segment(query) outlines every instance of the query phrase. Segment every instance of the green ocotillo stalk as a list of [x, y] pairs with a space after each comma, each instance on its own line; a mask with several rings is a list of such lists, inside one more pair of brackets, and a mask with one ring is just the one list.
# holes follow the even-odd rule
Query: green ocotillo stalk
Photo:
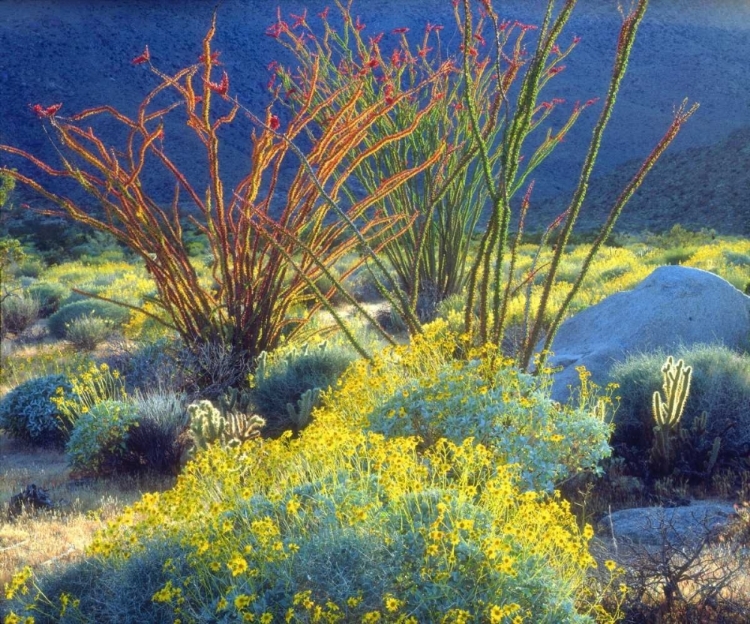
[[[589, 147], [575, 192], [567, 211], [567, 216], [554, 253], [544, 287], [536, 317], [524, 352], [520, 363], [522, 367], [527, 368], [531, 361], [536, 343], [541, 333], [544, 320], [544, 316], [562, 257], [588, 189], [589, 180], [597, 158], [604, 132], [609, 122], [623, 78], [626, 72], [638, 28], [645, 14], [649, 0], [639, 0], [638, 5], [624, 20], [619, 34], [616, 55], [613, 67], [613, 71], [603, 109], [599, 119], [594, 129]], [[547, 341], [550, 345], [554, 336], [553, 327], [547, 336]], [[541, 357], [542, 363], [547, 356], [543, 352]], [[567, 309], [562, 309], [563, 315]]]

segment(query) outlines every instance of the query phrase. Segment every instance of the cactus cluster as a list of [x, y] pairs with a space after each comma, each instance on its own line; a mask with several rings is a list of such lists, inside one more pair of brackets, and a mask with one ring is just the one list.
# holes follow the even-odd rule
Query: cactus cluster
[[220, 401], [220, 410], [207, 400], [202, 400], [187, 407], [190, 420], [190, 434], [193, 444], [190, 455], [205, 450], [210, 445], [218, 443], [223, 446], [237, 446], [248, 440], [259, 436], [265, 422], [261, 417], [225, 409], [226, 402]]
[[[694, 419], [690, 427], [683, 427], [682, 416], [690, 390], [692, 367], [686, 365], [681, 358], [675, 363], [673, 357], [669, 355], [662, 369], [664, 396], [658, 391], [653, 394], [652, 408], [655, 425], [653, 429], [654, 437], [651, 455], [652, 464], [662, 473], [668, 472], [674, 466], [678, 444], [684, 451], [689, 449], [691, 457], [699, 452], [698, 443], [704, 438], [708, 428], [708, 414], [705, 410], [700, 417]], [[721, 447], [721, 436], [715, 436], [706, 465], [706, 474], [710, 473], [716, 465]]]

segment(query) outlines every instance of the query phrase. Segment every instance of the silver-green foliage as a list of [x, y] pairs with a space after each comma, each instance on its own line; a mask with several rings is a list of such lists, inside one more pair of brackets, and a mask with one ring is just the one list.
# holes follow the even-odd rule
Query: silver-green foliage
[[[611, 432], [607, 412], [612, 410], [607, 396], [591, 396], [575, 405], [562, 405], [552, 400], [549, 393], [549, 378], [544, 375], [535, 376], [508, 365], [501, 365], [491, 372], [485, 369], [479, 360], [452, 362], [441, 366], [435, 373], [415, 378], [404, 378], [403, 385], [367, 416], [370, 429], [388, 436], [418, 436], [424, 446], [430, 446], [442, 437], [458, 443], [469, 438], [490, 448], [497, 463], [517, 465], [524, 485], [527, 489], [551, 491], [556, 483], [582, 470], [596, 469], [599, 462], [610, 455], [608, 440]], [[394, 375], [404, 372], [394, 367]]]
[[138, 413], [133, 405], [124, 401], [106, 400], [95, 404], [78, 418], [65, 449], [68, 460], [74, 468], [97, 472], [117, 469], [119, 459], [127, 450], [127, 442], [129, 431], [138, 425]]
[[71, 388], [69, 381], [64, 375], [49, 375], [28, 380], [12, 390], [0, 400], [0, 428], [6, 431], [11, 437], [36, 445], [49, 445], [62, 444], [66, 438], [58, 409], [50, 400], [55, 394], [58, 388], [62, 388], [66, 392], [70, 392]]
[[60, 339], [67, 339], [69, 325], [78, 318], [87, 317], [96, 317], [110, 322], [115, 326], [123, 325], [130, 319], [130, 312], [127, 308], [111, 303], [94, 299], [88, 299], [64, 305], [48, 318], [48, 326], [51, 334]]
[[13, 293], [8, 296], [3, 298], [0, 308], [0, 332], [4, 335], [9, 332], [17, 334], [22, 332], [33, 324], [39, 318], [40, 305], [37, 299], [25, 293]]
[[278, 430], [293, 429], [298, 430], [308, 424], [313, 408], [317, 406], [320, 392], [333, 385], [355, 358], [351, 350], [324, 342], [314, 348], [306, 344], [301, 347], [292, 349], [282, 355], [262, 353], [257, 361], [255, 373], [251, 381], [252, 389], [251, 398], [254, 410], [268, 421], [269, 429]]
[[112, 335], [113, 329], [111, 321], [92, 315], [85, 316], [76, 318], [66, 325], [66, 339], [74, 345], [78, 350], [92, 351]]

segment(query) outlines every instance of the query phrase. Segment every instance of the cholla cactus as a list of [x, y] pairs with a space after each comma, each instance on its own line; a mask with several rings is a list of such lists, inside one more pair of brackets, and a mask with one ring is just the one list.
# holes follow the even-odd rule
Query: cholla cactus
[[291, 403], [287, 403], [287, 410], [292, 421], [298, 431], [306, 426], [310, 422], [312, 410], [318, 405], [321, 392], [321, 388], [313, 388], [303, 393], [298, 401], [298, 409]]
[[654, 431], [655, 436], [652, 451], [652, 459], [663, 471], [667, 471], [671, 466], [674, 455], [674, 439], [681, 435], [681, 419], [687, 398], [689, 394], [692, 368], [680, 360], [675, 364], [674, 359], [670, 355], [662, 368], [664, 399], [659, 391], [654, 393], [652, 403], [652, 409], [655, 422]]
[[224, 436], [222, 443], [227, 446], [238, 446], [248, 440], [258, 437], [262, 429], [266, 423], [264, 419], [257, 415], [251, 415], [235, 412], [231, 412], [227, 415]]
[[189, 455], [205, 450], [209, 445], [217, 443], [223, 446], [238, 446], [248, 440], [259, 436], [261, 430], [265, 424], [265, 420], [256, 415], [249, 415], [231, 411], [227, 412], [216, 408], [210, 401], [203, 400], [188, 406], [188, 412], [190, 419], [190, 434], [193, 441], [193, 448]]
[[209, 445], [222, 441], [227, 422], [218, 409], [216, 409], [210, 401], [202, 400], [188, 406], [187, 410], [190, 418], [190, 432], [194, 447], [194, 451], [204, 451]]

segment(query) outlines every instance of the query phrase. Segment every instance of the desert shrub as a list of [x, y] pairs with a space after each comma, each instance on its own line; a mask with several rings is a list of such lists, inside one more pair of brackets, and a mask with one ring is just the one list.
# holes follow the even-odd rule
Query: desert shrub
[[65, 430], [60, 419], [61, 415], [57, 407], [50, 399], [57, 394], [59, 388], [68, 393], [72, 389], [68, 378], [64, 375], [55, 374], [31, 379], [21, 384], [12, 390], [0, 400], [0, 427], [13, 437], [37, 445], [61, 445], [67, 438]]
[[46, 318], [58, 310], [62, 300], [71, 293], [68, 288], [61, 284], [44, 282], [39, 282], [29, 287], [28, 291], [31, 296], [39, 301], [39, 312], [41, 317]]
[[[315, 612], [329, 614], [336, 621], [444, 621], [503, 621], [503, 615], [518, 615], [531, 622], [592, 622], [582, 597], [589, 582], [584, 574], [593, 561], [586, 547], [591, 528], [580, 531], [566, 503], [557, 498], [518, 491], [512, 468], [493, 464], [490, 453], [480, 445], [442, 442], [422, 456], [415, 453], [416, 440], [389, 439], [344, 428], [331, 429], [329, 422], [324, 429], [309, 428], [298, 440], [278, 440], [236, 449], [211, 448], [189, 464], [174, 491], [147, 495], [97, 538], [91, 549], [92, 564], [103, 572], [88, 585], [54, 583], [55, 593], [42, 586], [46, 598], [58, 598], [51, 607], [37, 602], [32, 611], [36, 616], [46, 607], [50, 616], [37, 621], [57, 621], [62, 593], [76, 593], [78, 622], [101, 621], [101, 599], [118, 586], [131, 588], [135, 572], [156, 545], [179, 543], [185, 554], [165, 560], [158, 589], [149, 581], [144, 590], [153, 591], [151, 607], [141, 598], [118, 621], [132, 621], [132, 610], [138, 609], [145, 622], [160, 608], [169, 606], [173, 616], [204, 622], [214, 617], [228, 621], [254, 618], [261, 621], [316, 621]], [[158, 567], [150, 565], [148, 579], [159, 578]], [[33, 592], [13, 605], [32, 600]]]
[[[140, 599], [136, 603], [143, 621], [156, 621], [156, 609], [170, 607], [171, 617], [197, 621], [322, 621], [371, 622], [509, 621], [514, 617], [541, 623], [573, 622], [608, 621], [598, 604], [601, 587], [587, 573], [594, 564], [587, 545], [593, 531], [589, 525], [580, 530], [567, 502], [556, 495], [526, 491], [518, 466], [499, 461], [497, 453], [470, 438], [459, 443], [441, 438], [426, 448], [418, 437], [390, 437], [362, 428], [361, 412], [369, 413], [402, 388], [410, 376], [437, 374], [451, 361], [456, 342], [437, 324], [412, 345], [389, 350], [367, 367], [362, 361], [351, 366], [335, 389], [327, 393], [310, 426], [295, 437], [251, 440], [237, 447], [210, 446], [185, 467], [175, 488], [160, 494], [148, 494], [96, 537], [87, 556], [103, 572], [88, 585], [43, 579], [42, 596], [33, 604], [36, 591], [17, 597], [10, 606], [18, 611], [30, 605], [40, 622], [56, 621], [64, 592], [80, 599], [76, 622], [104, 621], [101, 615], [113, 587], [129, 587], [137, 569], [153, 550], [179, 545], [159, 569], [151, 565], [145, 591], [153, 592], [151, 605]], [[475, 389], [470, 385], [461, 393], [469, 402]], [[133, 621], [131, 611], [116, 621]]]
[[57, 338], [64, 339], [68, 337], [68, 326], [77, 319], [85, 317], [93, 317], [108, 321], [115, 327], [119, 327], [128, 321], [130, 313], [127, 308], [111, 303], [94, 299], [87, 299], [64, 305], [48, 319], [48, 324], [51, 334]]
[[78, 317], [66, 325], [66, 339], [70, 342], [78, 349], [86, 351], [94, 351], [100, 344], [104, 342], [112, 335], [113, 329], [110, 321], [91, 315]]
[[69, 392], [62, 388], [58, 388], [52, 401], [57, 407], [62, 425], [67, 432], [71, 432], [81, 416], [93, 410], [96, 405], [103, 402], [123, 402], [127, 400], [127, 394], [122, 377], [118, 370], [111, 369], [108, 364], [104, 363], [97, 365], [92, 362], [87, 368], [83, 368], [70, 377], [70, 384], [71, 388]]
[[[71, 563], [52, 572], [47, 571], [39, 580], [39, 585], [43, 590], [46, 600], [40, 596], [40, 602], [35, 608], [33, 617], [36, 624], [79, 624], [83, 622], [97, 623], [140, 624], [147, 622], [173, 622], [172, 611], [169, 605], [153, 602], [150, 597], [166, 582], [168, 575], [163, 569], [165, 560], [173, 561], [176, 568], [184, 566], [184, 549], [172, 542], [154, 541], [145, 549], [133, 555], [122, 567], [112, 568], [107, 560], [99, 558], [89, 558]], [[31, 574], [28, 568], [15, 577], [20, 579]], [[16, 596], [16, 600], [21, 599], [23, 594]], [[70, 598], [61, 599], [64, 594]]]
[[168, 390], [157, 389], [146, 393], [136, 392], [132, 400], [137, 417], [138, 426], [130, 429], [126, 442], [126, 452], [121, 460], [122, 468], [129, 471], [149, 470], [165, 474], [177, 474], [188, 443], [185, 433], [189, 423], [184, 396]]
[[[585, 468], [595, 468], [598, 462], [609, 454], [608, 439], [611, 431], [605, 420], [606, 400], [589, 397], [577, 406], [562, 406], [549, 398], [549, 378], [544, 373], [536, 376], [519, 371], [510, 360], [503, 360], [489, 353], [463, 360], [431, 356], [426, 344], [420, 338], [410, 350], [432, 363], [426, 368], [416, 367], [403, 354], [379, 356], [371, 363], [359, 362], [344, 377], [344, 386], [355, 390], [361, 397], [344, 404], [356, 405], [356, 411], [348, 412], [343, 416], [369, 429], [390, 436], [416, 436], [425, 448], [444, 437], [456, 443], [470, 438], [491, 450], [495, 462], [518, 465], [523, 486], [532, 489], [551, 490], [556, 482]], [[439, 322], [430, 331], [426, 340], [443, 341], [444, 354], [452, 353], [457, 347], [456, 338]]]
[[14, 293], [2, 299], [0, 306], [0, 324], [3, 334], [9, 332], [17, 334], [22, 332], [33, 324], [38, 319], [40, 307], [37, 299], [27, 294], [16, 294]]
[[[719, 345], [697, 345], [676, 349], [674, 355], [692, 367], [692, 382], [682, 418], [682, 428], [689, 431], [705, 411], [707, 415], [706, 430], [702, 434], [702, 440], [693, 441], [704, 451], [710, 449], [716, 436], [721, 437], [720, 458], [725, 459], [746, 455], [750, 450], [750, 358]], [[651, 409], [653, 393], [660, 390], [662, 385], [661, 368], [667, 356], [663, 351], [628, 357], [626, 361], [613, 367], [609, 378], [620, 385], [621, 402], [614, 421], [613, 444], [624, 445], [645, 451], [652, 445], [654, 423]], [[705, 451], [694, 455], [695, 462], [704, 459]], [[691, 464], [690, 458], [684, 458]]]
[[80, 415], [76, 421], [65, 448], [66, 455], [72, 467], [81, 470], [107, 473], [119, 469], [122, 457], [126, 453], [129, 430], [138, 426], [138, 414], [134, 405], [121, 401], [106, 400], [95, 404], [88, 410]]
[[18, 277], [38, 278], [43, 271], [45, 267], [44, 263], [40, 259], [33, 257], [26, 257], [15, 266], [13, 270], [13, 274]]
[[179, 344], [166, 338], [162, 338], [152, 342], [123, 343], [122, 347], [109, 363], [112, 367], [121, 371], [125, 381], [127, 392], [132, 393], [138, 390], [144, 394], [164, 390], [179, 392], [184, 386], [179, 359]]
[[266, 420], [268, 431], [282, 431], [293, 427], [289, 416], [288, 403], [296, 408], [303, 394], [309, 390], [317, 388], [324, 390], [333, 385], [355, 358], [351, 350], [344, 347], [323, 343], [312, 347], [294, 348], [262, 358], [262, 363], [255, 372], [252, 394], [253, 410]]

